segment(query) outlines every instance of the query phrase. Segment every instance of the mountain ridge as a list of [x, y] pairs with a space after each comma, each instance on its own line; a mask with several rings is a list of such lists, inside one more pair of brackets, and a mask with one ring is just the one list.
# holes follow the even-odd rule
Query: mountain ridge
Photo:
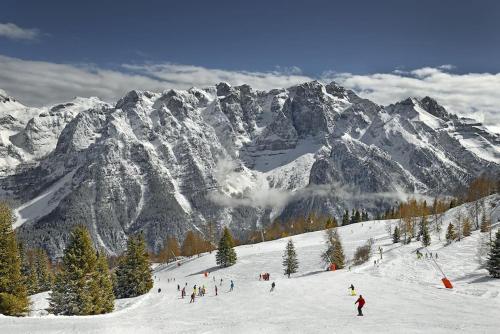
[[[56, 121], [43, 123], [45, 127], [32, 126], [41, 113], [19, 126], [8, 138], [11, 149], [31, 150], [32, 160], [24, 160], [13, 169], [4, 169], [0, 182], [3, 198], [18, 204], [16, 209], [18, 234], [30, 245], [44, 246], [54, 258], [60, 255], [72, 226], [83, 223], [90, 229], [94, 242], [111, 253], [121, 253], [127, 234], [143, 231], [152, 250], [157, 250], [167, 235], [183, 236], [186, 231], [194, 229], [204, 233], [207, 222], [215, 222], [218, 229], [227, 224], [241, 237], [278, 217], [282, 221], [313, 212], [339, 216], [343, 209], [364, 208], [373, 214], [393, 204], [408, 194], [445, 195], [482, 174], [497, 176], [500, 172], [500, 136], [490, 132], [476, 122], [465, 121], [450, 113], [430, 97], [406, 99], [388, 106], [380, 106], [333, 82], [328, 84], [313, 81], [283, 89], [257, 91], [247, 85], [231, 86], [225, 82], [205, 89], [169, 90], [161, 93], [135, 90], [129, 92], [113, 106], [96, 99], [78, 101], [72, 105], [61, 104], [58, 110], [48, 109]], [[27, 129], [42, 128], [40, 136], [26, 135]], [[369, 194], [357, 198], [352, 194]]]

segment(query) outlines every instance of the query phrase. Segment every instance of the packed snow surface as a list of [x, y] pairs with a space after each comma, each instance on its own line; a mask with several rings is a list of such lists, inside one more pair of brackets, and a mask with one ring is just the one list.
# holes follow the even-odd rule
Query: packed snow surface
[[[500, 326], [500, 280], [490, 279], [484, 269], [480, 269], [477, 258], [478, 243], [482, 235], [475, 231], [471, 236], [446, 247], [435, 232], [429, 251], [438, 255], [437, 262], [454, 285], [454, 289], [445, 289], [441, 282], [442, 275], [430, 258], [417, 259], [415, 252], [422, 245], [417, 241], [408, 245], [392, 244], [386, 228], [394, 221], [371, 221], [339, 228], [347, 258], [351, 258], [356, 248], [371, 238], [375, 241], [373, 257], [366, 264], [332, 272], [325, 271], [325, 266], [320, 260], [320, 254], [325, 248], [323, 231], [293, 236], [300, 264], [299, 271], [289, 279], [282, 275], [282, 254], [288, 238], [251, 245], [237, 246], [238, 263], [223, 270], [215, 266], [215, 253], [185, 260], [179, 268], [175, 263], [155, 266], [155, 286], [148, 294], [136, 298], [117, 300], [115, 313], [97, 316], [71, 317], [46, 315], [47, 293], [32, 296], [34, 310], [31, 316], [23, 318], [0, 317], [1, 333], [268, 333], [497, 333]], [[208, 293], [190, 305], [189, 298], [181, 299], [176, 285], [185, 286], [189, 297], [194, 285], [205, 285]], [[355, 298], [349, 295], [348, 288], [352, 283], [365, 300], [364, 317], [356, 317]], [[445, 228], [465, 207], [450, 210], [445, 214], [441, 239], [444, 239]], [[271, 273], [271, 281], [259, 281], [259, 273]], [[383, 258], [377, 266], [373, 261], [380, 258], [378, 246], [383, 248]], [[231, 279], [236, 284], [233, 292], [228, 291]], [[490, 198], [487, 205], [498, 201], [498, 196]], [[276, 284], [275, 292], [269, 292], [273, 280]], [[214, 284], [219, 287], [219, 295], [215, 297]], [[210, 272], [207, 278], [203, 276], [204, 271]]]

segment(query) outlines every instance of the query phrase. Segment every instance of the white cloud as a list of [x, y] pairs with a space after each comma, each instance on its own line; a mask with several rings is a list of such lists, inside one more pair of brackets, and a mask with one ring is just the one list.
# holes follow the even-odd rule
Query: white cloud
[[457, 74], [447, 72], [454, 67], [450, 65], [444, 65], [437, 68], [428, 67], [407, 71], [395, 71], [391, 73], [379, 73], [364, 75], [359, 75], [348, 73], [325, 73], [323, 80], [334, 80], [340, 84], [355, 91], [361, 96], [383, 105], [393, 103], [411, 96], [420, 97], [429, 96], [434, 98], [450, 112], [466, 117], [471, 117], [483, 122], [491, 129], [499, 133], [500, 127], [500, 78], [500, 73], [479, 73]]
[[267, 72], [230, 71], [186, 65], [166, 64], [122, 65], [122, 71], [104, 69], [89, 65], [78, 65], [58, 64], [49, 62], [24, 60], [0, 55], [0, 87], [20, 101], [29, 105], [37, 106], [65, 101], [75, 96], [97, 96], [109, 102], [114, 102], [132, 89], [160, 91], [173, 88], [184, 89], [192, 87], [206, 87], [224, 81], [234, 85], [246, 83], [257, 89], [269, 89], [289, 86], [306, 81], [312, 80], [312, 78], [295, 74], [281, 73], [277, 71]]
[[[265, 90], [285, 87], [315, 79], [301, 73], [299, 68], [279, 68], [275, 71], [265, 72], [233, 71], [207, 68], [199, 66], [172, 64], [125, 64], [116, 70], [105, 69], [90, 65], [77, 65], [25, 60], [0, 55], [0, 87], [13, 97], [26, 104], [36, 106], [66, 101], [75, 96], [96, 96], [113, 103], [128, 91], [134, 89], [160, 91], [172, 88], [185, 89], [191, 87], [205, 87], [224, 81], [237, 85], [246, 83], [257, 89]], [[327, 81], [335, 80], [340, 84], [355, 91], [361, 96], [385, 105], [413, 96], [422, 97], [427, 95], [434, 98], [451, 112], [483, 121], [488, 126], [498, 132], [500, 128], [500, 73], [478, 73], [458, 74], [450, 73], [451, 65], [444, 65], [436, 68], [428, 67], [407, 71], [397, 70], [391, 73], [379, 73], [363, 75], [330, 72], [323, 75], [320, 80]]]
[[16, 40], [33, 40], [37, 39], [40, 35], [40, 31], [37, 29], [30, 29], [22, 28], [12, 23], [0, 23], [0, 37], [3, 37]]

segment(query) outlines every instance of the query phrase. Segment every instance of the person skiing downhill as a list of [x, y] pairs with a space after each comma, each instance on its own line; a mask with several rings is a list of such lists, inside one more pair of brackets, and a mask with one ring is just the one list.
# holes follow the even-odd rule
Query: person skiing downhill
[[184, 298], [186, 294], [185, 287], [181, 290], [181, 298], [183, 299]]
[[356, 304], [358, 304], [358, 316], [363, 316], [362, 309], [365, 304], [365, 300], [363, 298], [361, 294], [360, 296], [355, 303]]
[[351, 291], [351, 295], [354, 296], [356, 295], [355, 289], [352, 283], [351, 286], [349, 288]]
[[177, 290], [180, 291], [180, 285], [178, 283], [177, 288]]
[[218, 289], [216, 284], [215, 286], [215, 294], [217, 297], [218, 293]]
[[270, 292], [274, 291], [275, 287], [275, 282], [272, 282], [272, 283], [271, 287]]
[[223, 280], [221, 277], [220, 282], [220, 286], [222, 286]]
[[234, 283], [231, 279], [230, 287], [230, 291], [233, 291], [234, 287]]
[[191, 295], [191, 298], [190, 303], [194, 303], [195, 301], [195, 294], [194, 291]]

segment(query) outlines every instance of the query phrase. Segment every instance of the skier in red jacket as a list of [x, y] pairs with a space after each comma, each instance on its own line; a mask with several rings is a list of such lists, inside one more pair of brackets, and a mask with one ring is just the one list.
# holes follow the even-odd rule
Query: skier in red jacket
[[358, 304], [358, 316], [363, 316], [362, 309], [365, 304], [365, 300], [363, 298], [361, 294], [360, 296], [355, 303], [356, 304]]

